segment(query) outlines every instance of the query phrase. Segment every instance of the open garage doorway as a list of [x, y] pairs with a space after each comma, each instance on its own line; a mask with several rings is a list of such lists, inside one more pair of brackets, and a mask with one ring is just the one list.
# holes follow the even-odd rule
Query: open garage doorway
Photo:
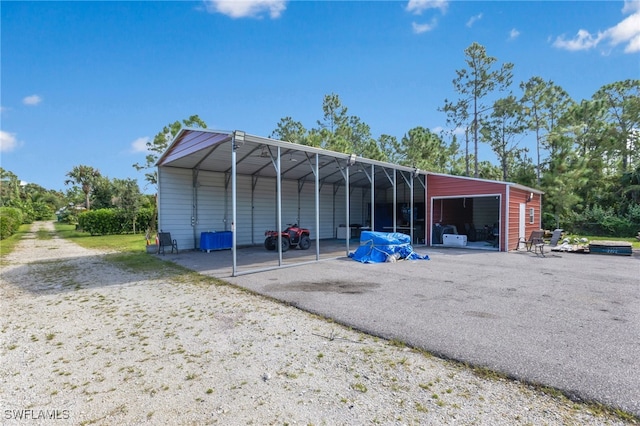
[[432, 197], [431, 211], [432, 215], [431, 246], [446, 246], [485, 250], [500, 250], [501, 212], [501, 194], [495, 195], [487, 195], [467, 197]]

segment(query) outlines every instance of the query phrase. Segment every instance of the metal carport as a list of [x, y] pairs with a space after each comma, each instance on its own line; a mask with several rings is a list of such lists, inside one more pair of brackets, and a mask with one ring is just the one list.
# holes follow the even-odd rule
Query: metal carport
[[[410, 212], [414, 212], [416, 199], [423, 203], [426, 199], [425, 174], [419, 170], [360, 157], [248, 134], [242, 131], [223, 131], [182, 128], [158, 162], [158, 192], [159, 228], [172, 232], [172, 236], [180, 240], [182, 248], [197, 249], [197, 234], [203, 229], [200, 218], [202, 209], [198, 204], [203, 203], [201, 177], [210, 172], [217, 176], [217, 195], [205, 201], [225, 212], [224, 226], [232, 232], [232, 260], [233, 276], [265, 270], [304, 264], [309, 261], [286, 263], [279, 244], [277, 266], [239, 271], [237, 265], [238, 246], [262, 244], [256, 240], [258, 221], [265, 221], [265, 210], [255, 214], [254, 195], [265, 195], [255, 188], [261, 180], [274, 181], [275, 225], [279, 232], [283, 230], [283, 197], [293, 199], [290, 189], [283, 188], [283, 183], [288, 183], [287, 188], [297, 187], [297, 220], [302, 216], [300, 198], [303, 188], [310, 201], [309, 185], [313, 185], [314, 223], [310, 227], [315, 229], [315, 262], [320, 261], [320, 240], [328, 237], [327, 224], [321, 224], [321, 191], [331, 188], [333, 195], [332, 213], [343, 210], [347, 237], [351, 235], [351, 202], [358, 201], [363, 212], [359, 219], [365, 219], [371, 229], [376, 229], [376, 202], [393, 206], [389, 231], [397, 232], [398, 202], [406, 205]], [[410, 214], [405, 230], [414, 242], [416, 226], [414, 214]], [[238, 240], [238, 224], [248, 228], [242, 241]], [[336, 204], [336, 196], [341, 190], [344, 194], [344, 205]], [[345, 239], [345, 250], [348, 256], [350, 249], [350, 237]], [[238, 191], [239, 182], [250, 188], [243, 192]], [[239, 219], [239, 206], [246, 213]], [[354, 199], [355, 190], [361, 195], [361, 199]], [[186, 214], [190, 209], [190, 221]], [[332, 223], [330, 235], [334, 235]]]

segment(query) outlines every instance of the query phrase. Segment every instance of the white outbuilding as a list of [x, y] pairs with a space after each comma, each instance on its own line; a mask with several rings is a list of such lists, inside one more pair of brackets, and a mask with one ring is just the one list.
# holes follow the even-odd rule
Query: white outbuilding
[[[230, 236], [233, 276], [254, 271], [239, 271], [237, 265], [237, 248], [263, 245], [265, 229], [284, 230], [290, 223], [309, 229], [312, 242], [310, 252], [315, 250], [316, 260], [320, 260], [323, 240], [344, 239], [346, 253], [349, 249], [349, 237], [357, 237], [362, 229], [391, 232], [402, 232], [410, 235], [414, 243], [423, 245], [425, 238], [425, 174], [415, 169], [360, 157], [248, 134], [242, 131], [224, 131], [182, 128], [158, 162], [158, 226], [177, 240], [180, 249], [200, 249], [202, 233], [225, 232]], [[291, 266], [283, 261], [283, 252], [278, 248], [274, 267]]]

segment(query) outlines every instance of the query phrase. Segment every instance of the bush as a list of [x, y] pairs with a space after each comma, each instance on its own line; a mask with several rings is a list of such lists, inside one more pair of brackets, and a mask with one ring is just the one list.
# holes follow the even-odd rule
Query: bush
[[23, 215], [21, 210], [17, 208], [9, 207], [0, 207], [0, 239], [4, 239], [12, 235], [19, 227], [23, 222]]
[[33, 215], [34, 220], [50, 220], [53, 215], [53, 211], [50, 206], [45, 203], [41, 201], [37, 201], [32, 203]]
[[121, 233], [121, 224], [114, 209], [99, 209], [97, 210], [86, 211], [78, 214], [78, 224], [81, 229], [93, 235], [100, 235], [117, 234]]
[[575, 234], [582, 234], [598, 236], [621, 237], [628, 237], [636, 235], [640, 227], [640, 206], [631, 206], [628, 210], [627, 214], [622, 215], [617, 213], [611, 208], [606, 209], [599, 206], [594, 206], [581, 213], [571, 213], [563, 222], [564, 229]]
[[153, 229], [157, 229], [155, 222], [155, 209], [152, 207], [148, 207], [146, 208], [142, 208], [138, 210], [136, 221], [136, 230], [143, 232], [150, 228]]
[[[130, 214], [126, 211], [122, 209], [98, 209], [81, 213], [78, 217], [78, 225], [83, 231], [88, 232], [92, 235], [97, 235], [120, 234], [133, 232], [133, 225]], [[153, 208], [144, 208], [138, 210], [136, 218], [136, 232], [143, 232], [149, 227], [154, 216]]]

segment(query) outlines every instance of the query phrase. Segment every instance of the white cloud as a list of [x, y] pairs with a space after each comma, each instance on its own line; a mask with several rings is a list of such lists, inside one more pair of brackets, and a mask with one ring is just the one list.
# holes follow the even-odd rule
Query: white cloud
[[273, 19], [279, 18], [286, 8], [287, 0], [204, 0], [206, 10], [211, 13], [220, 13], [234, 18], [257, 17], [261, 17], [264, 12], [268, 12], [269, 16]]
[[470, 28], [471, 27], [472, 27], [475, 22], [481, 19], [482, 19], [483, 15], [484, 14], [480, 13], [477, 15], [473, 16], [467, 21], [466, 26]]
[[416, 15], [421, 15], [423, 11], [430, 9], [440, 9], [441, 13], [445, 13], [448, 6], [448, 0], [409, 0], [407, 5], [406, 10]]
[[437, 25], [437, 21], [434, 17], [434, 19], [432, 19], [431, 23], [419, 24], [415, 22], [412, 22], [412, 26], [414, 33], [419, 34], [433, 30]]
[[615, 26], [607, 30], [603, 33], [603, 37], [609, 41], [612, 45], [627, 44], [624, 50], [627, 53], [640, 52], [640, 9], [626, 18]]
[[560, 36], [554, 41], [553, 46], [563, 49], [572, 51], [593, 49], [598, 46], [603, 40], [613, 46], [624, 45], [624, 53], [631, 53], [640, 52], [640, 1], [635, 0], [633, 1], [626, 1], [622, 12], [632, 14], [614, 26], [603, 31], [600, 31], [595, 35], [584, 29], [580, 29], [574, 38], [570, 40], [566, 40], [564, 36]]
[[23, 104], [26, 105], [34, 106], [39, 104], [42, 102], [42, 98], [38, 95], [34, 94], [23, 98]]
[[9, 133], [5, 131], [0, 130], [0, 152], [8, 152], [12, 151], [17, 147], [18, 143], [15, 134]]
[[633, 12], [640, 11], [640, 1], [636, 0], [625, 0], [625, 2], [624, 6], [622, 10], [623, 13], [629, 13]]
[[516, 39], [520, 34], [520, 32], [515, 28], [514, 28], [510, 31], [509, 35], [509, 39], [512, 40]]
[[572, 40], [565, 40], [563, 36], [558, 37], [553, 44], [556, 47], [567, 50], [574, 51], [583, 50], [587, 50], [592, 48], [596, 46], [600, 41], [602, 36], [603, 35], [599, 34], [595, 37], [585, 30], [580, 29], [577, 34]]
[[147, 144], [150, 140], [150, 138], [148, 137], [141, 137], [134, 140], [131, 144], [131, 152], [136, 153], [145, 152], [149, 151], [147, 149]]

